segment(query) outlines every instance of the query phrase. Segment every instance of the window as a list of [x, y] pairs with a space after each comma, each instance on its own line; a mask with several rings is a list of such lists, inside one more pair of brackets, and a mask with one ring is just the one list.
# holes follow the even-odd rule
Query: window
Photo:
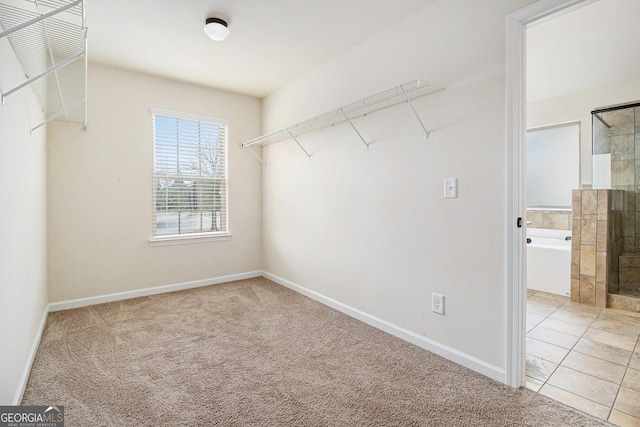
[[153, 239], [166, 239], [182, 237], [198, 237], [222, 235], [228, 235], [227, 212], [227, 120], [196, 116], [180, 113], [152, 110], [153, 122], [154, 163], [153, 176]]
[[571, 209], [572, 201], [572, 190], [580, 187], [580, 122], [570, 122], [540, 127], [527, 130], [526, 141], [527, 185], [527, 200], [529, 208], [548, 209]]

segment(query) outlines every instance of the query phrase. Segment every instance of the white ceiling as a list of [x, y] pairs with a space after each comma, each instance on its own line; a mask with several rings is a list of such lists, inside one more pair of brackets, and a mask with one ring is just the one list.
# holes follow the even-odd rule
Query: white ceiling
[[[300, 76], [426, 6], [434, 0], [154, 0], [86, 0], [87, 25], [89, 29], [89, 60], [184, 81], [261, 97], [268, 95], [282, 85]], [[203, 30], [205, 19], [213, 16], [228, 20], [231, 35], [223, 42], [214, 42], [207, 38]]]
[[624, 81], [640, 78], [640, 0], [599, 0], [591, 4], [529, 28], [527, 32], [527, 78], [528, 98], [530, 102], [583, 91]]

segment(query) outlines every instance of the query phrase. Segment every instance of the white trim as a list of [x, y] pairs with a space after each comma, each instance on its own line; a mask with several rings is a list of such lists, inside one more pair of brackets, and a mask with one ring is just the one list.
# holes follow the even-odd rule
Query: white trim
[[12, 405], [17, 406], [21, 404], [24, 393], [30, 374], [31, 370], [44, 330], [46, 323], [48, 312], [48, 305], [43, 312], [40, 323], [26, 362], [23, 372], [20, 378], [16, 392], [13, 399]]
[[231, 240], [232, 234], [227, 233], [221, 234], [204, 234], [200, 233], [195, 235], [173, 235], [165, 237], [156, 237], [149, 239], [149, 245], [152, 247], [184, 244], [213, 242], [218, 241], [226, 241]]
[[516, 228], [516, 218], [523, 218], [526, 210], [525, 144], [526, 114], [526, 27], [534, 22], [539, 23], [562, 11], [567, 12], [572, 8], [581, 7], [596, 0], [541, 0], [507, 16], [506, 23], [507, 32], [506, 73], [506, 146], [505, 154], [506, 168], [506, 237], [505, 248], [506, 328], [506, 367], [505, 384], [514, 387], [524, 386], [525, 374], [525, 325], [526, 295], [525, 228]]
[[572, 121], [559, 122], [557, 123], [532, 127], [526, 129], [527, 132], [533, 132], [537, 131], [553, 129], [563, 127], [574, 125], [578, 125], [581, 126], [582, 120], [570, 120]]
[[207, 279], [160, 286], [110, 294], [99, 296], [83, 298], [53, 303], [48, 306], [49, 312], [71, 309], [110, 302], [123, 300], [140, 297], [171, 292], [218, 284], [240, 280], [253, 278], [263, 276], [261, 271], [249, 272]]
[[154, 116], [158, 115], [166, 117], [179, 118], [187, 120], [197, 121], [201, 121], [215, 124], [223, 126], [228, 126], [229, 122], [228, 119], [210, 116], [184, 112], [165, 109], [152, 107], [150, 110], [150, 114]]
[[263, 270], [264, 277], [303, 295], [339, 311], [362, 322], [445, 358], [453, 362], [500, 382], [505, 382], [505, 371], [498, 367], [487, 363], [479, 359], [403, 328], [337, 301]]

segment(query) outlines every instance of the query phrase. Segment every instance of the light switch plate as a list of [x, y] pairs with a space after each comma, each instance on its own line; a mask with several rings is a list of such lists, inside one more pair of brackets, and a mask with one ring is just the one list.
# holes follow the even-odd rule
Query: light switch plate
[[445, 178], [444, 181], [444, 198], [457, 198], [458, 196], [458, 185], [457, 178]]

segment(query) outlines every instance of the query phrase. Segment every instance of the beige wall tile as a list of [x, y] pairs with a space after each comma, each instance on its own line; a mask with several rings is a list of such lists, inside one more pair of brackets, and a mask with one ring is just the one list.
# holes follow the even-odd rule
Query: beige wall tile
[[625, 236], [623, 239], [623, 250], [626, 252], [634, 252], [635, 250], [635, 237], [629, 237]]
[[609, 140], [611, 152], [611, 160], [621, 160], [634, 159], [635, 155], [633, 134], [627, 134], [623, 135], [612, 136]]
[[640, 269], [636, 268], [621, 268], [619, 272], [619, 286], [621, 290], [628, 290], [630, 291], [638, 289], [638, 283], [640, 283]]
[[582, 210], [582, 190], [573, 190], [572, 193], [572, 212], [574, 220], [576, 219], [580, 219]]
[[[633, 185], [634, 181], [635, 169], [635, 160], [612, 160], [611, 163], [612, 170], [611, 171], [611, 185]], [[584, 208], [584, 201], [583, 206]]]
[[[636, 191], [636, 187], [633, 183], [630, 185], [619, 186], [620, 189], [623, 190], [623, 210], [636, 210], [636, 197], [635, 193]], [[636, 172], [638, 172], [638, 163], [636, 163]]]
[[622, 223], [623, 229], [623, 236], [631, 236], [635, 237], [635, 233], [636, 221], [635, 211], [629, 210], [625, 210], [623, 213], [623, 219]]
[[[627, 298], [611, 293], [608, 296], [608, 306], [611, 308], [622, 310], [630, 312], [640, 312], [640, 300], [633, 298]], [[636, 369], [640, 369], [640, 365], [639, 367]]]
[[527, 213], [527, 226], [531, 228], [542, 228], [542, 211], [528, 210]]
[[609, 272], [609, 278], [607, 283], [609, 296], [608, 294], [607, 299], [607, 307], [611, 307], [610, 301], [611, 297], [610, 293], [611, 294], [615, 293], [619, 291], [619, 272], [617, 271], [612, 271], [614, 272]]
[[602, 283], [607, 284], [607, 254], [604, 252], [596, 252], [596, 269], [595, 273], [596, 279], [596, 283]]
[[579, 249], [579, 247], [581, 240], [581, 220], [579, 219], [573, 219], [572, 222], [572, 249]]
[[572, 302], [579, 302], [580, 294], [580, 281], [581, 280], [572, 278], [571, 281], [571, 293], [570, 297]]
[[595, 295], [595, 303], [596, 307], [605, 308], [607, 307], [608, 289], [606, 283], [602, 283], [596, 282]]
[[608, 222], [599, 220], [597, 221], [596, 238], [596, 245], [597, 251], [602, 252], [606, 252], [608, 248]]
[[613, 200], [612, 207], [614, 211], [624, 210], [623, 209], [623, 204], [624, 192], [623, 192], [619, 190], [612, 190]]
[[574, 279], [579, 279], [580, 277], [580, 250], [572, 250], [571, 257], [571, 278]]
[[542, 213], [542, 228], [549, 229], [553, 229], [566, 230], [570, 229], [569, 224], [568, 217], [568, 213], [557, 213]]
[[595, 305], [595, 276], [580, 275], [580, 303], [591, 305]]
[[586, 215], [586, 214], [582, 216], [581, 223], [581, 245], [596, 245], [597, 229], [597, 215]]
[[587, 215], [597, 215], [597, 209], [598, 203], [597, 194], [597, 190], [582, 190], [582, 207], [581, 214], [582, 216]]
[[596, 250], [595, 246], [590, 246], [582, 244], [580, 251], [580, 275], [593, 276], [595, 280], [596, 266]]
[[598, 220], [606, 220], [607, 216], [611, 211], [610, 190], [597, 190], [598, 203], [597, 208]]
[[629, 267], [634, 268], [640, 268], [640, 256], [631, 256], [633, 257], [629, 257]]

